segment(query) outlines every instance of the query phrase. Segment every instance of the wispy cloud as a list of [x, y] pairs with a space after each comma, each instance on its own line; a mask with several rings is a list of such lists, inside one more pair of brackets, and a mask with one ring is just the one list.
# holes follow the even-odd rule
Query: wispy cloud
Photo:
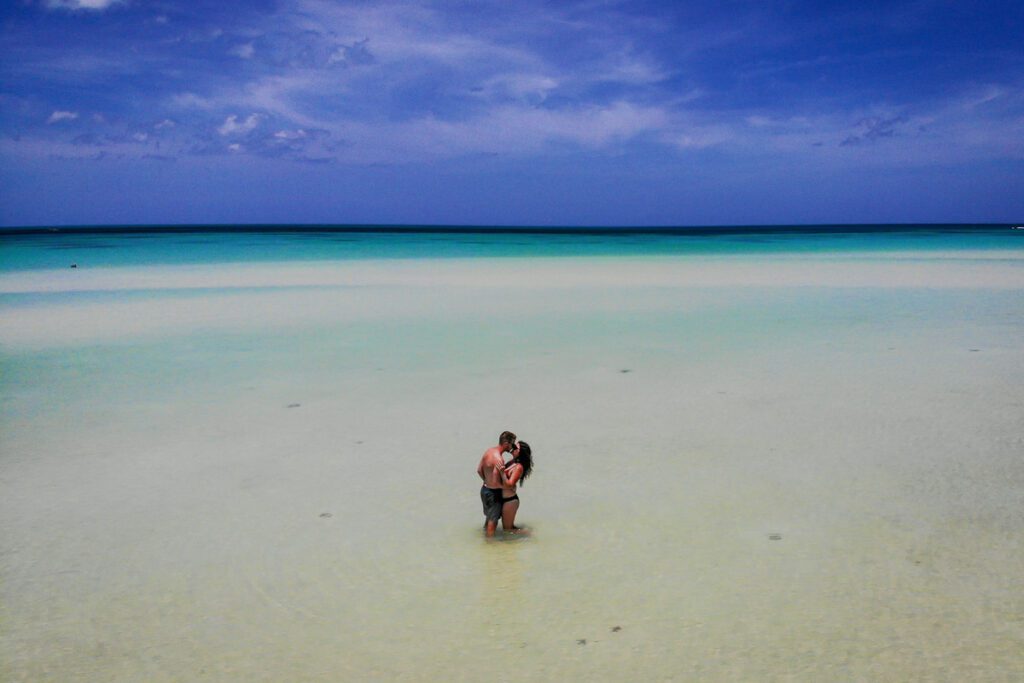
[[250, 42], [237, 45], [229, 50], [229, 53], [243, 59], [251, 59], [255, 53], [254, 43]]
[[908, 121], [907, 117], [901, 115], [886, 118], [874, 117], [861, 119], [856, 126], [856, 132], [846, 137], [840, 142], [840, 146], [847, 146], [874, 142], [883, 138], [891, 138], [897, 134], [897, 129]]
[[328, 60], [328, 64], [343, 64], [347, 66], [357, 66], [373, 64], [376, 60], [374, 56], [368, 48], [369, 39], [358, 40], [349, 45], [342, 44], [335, 49]]
[[[659, 108], [638, 106], [627, 102], [616, 102], [606, 106], [592, 106], [552, 109], [517, 106], [504, 106], [491, 109], [481, 116], [463, 121], [447, 121], [434, 118], [427, 118], [392, 127], [392, 134], [416, 156], [449, 156], [454, 154], [490, 152], [518, 155], [535, 153], [552, 143], [569, 143], [593, 149], [605, 148], [645, 134], [660, 131], [665, 127], [668, 114]], [[365, 145], [370, 141], [362, 139], [361, 144]]]
[[50, 9], [83, 10], [101, 11], [115, 5], [121, 4], [127, 0], [45, 0], [45, 6]]
[[184, 92], [171, 95], [168, 99], [168, 104], [174, 108], [191, 109], [209, 109], [214, 106], [213, 102], [209, 99], [193, 92]]
[[543, 74], [527, 73], [506, 73], [496, 75], [484, 80], [481, 84], [470, 89], [474, 93], [491, 100], [518, 100], [535, 103], [541, 103], [553, 92], [557, 90], [559, 83], [557, 79]]
[[236, 135], [243, 135], [252, 131], [258, 126], [263, 117], [259, 114], [253, 113], [243, 120], [239, 120], [238, 116], [234, 115], [228, 116], [222, 125], [217, 129], [219, 134], [223, 136]]
[[58, 123], [62, 121], [68, 121], [77, 119], [79, 115], [77, 112], [57, 110], [51, 114], [47, 120], [47, 124], [51, 124]]
[[[637, 141], [680, 156], [715, 148], [736, 159], [772, 153], [796, 159], [827, 152], [848, 160], [880, 159], [897, 143], [910, 156], [1018, 154], [1019, 145], [1000, 138], [1019, 129], [1023, 110], [1020, 82], [996, 78], [960, 89], [958, 95], [928, 100], [864, 94], [873, 84], [866, 80], [853, 95], [807, 79], [843, 67], [845, 56], [818, 44], [794, 47], [798, 32], [790, 25], [765, 38], [756, 31], [766, 9], [696, 12], [684, 22], [665, 13], [646, 17], [625, 3], [494, 4], [486, 15], [438, 4], [387, 2], [340, 4], [323, 0], [284, 0], [269, 10], [246, 9], [188, 23], [188, 15], [170, 3], [160, 6], [160, 24], [137, 3], [123, 4], [144, 19], [146, 33], [117, 46], [102, 40], [47, 52], [24, 43], [4, 73], [58, 91], [75, 82], [88, 82], [91, 95], [70, 103], [103, 118], [60, 127], [78, 116], [65, 102], [26, 103], [21, 133], [63, 142], [78, 135], [77, 148], [123, 136], [153, 155], [229, 153], [356, 163], [415, 163], [475, 154], [528, 155], [563, 154], [572, 150], [619, 155]], [[113, 0], [52, 0], [52, 8], [101, 10], [118, 4]], [[830, 18], [809, 29], [815, 37], [836, 29]], [[946, 141], [937, 152], [926, 150], [938, 138]], [[150, 138], [131, 140], [143, 130]]]

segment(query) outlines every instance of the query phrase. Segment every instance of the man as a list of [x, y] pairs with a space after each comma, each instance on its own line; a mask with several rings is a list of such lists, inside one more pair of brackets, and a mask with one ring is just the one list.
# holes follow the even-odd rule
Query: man
[[480, 494], [485, 518], [485, 533], [487, 537], [493, 537], [502, 514], [502, 484], [501, 471], [504, 466], [504, 453], [511, 451], [516, 443], [516, 434], [506, 431], [499, 436], [499, 444], [486, 450], [483, 455], [477, 468], [477, 472], [483, 482]]

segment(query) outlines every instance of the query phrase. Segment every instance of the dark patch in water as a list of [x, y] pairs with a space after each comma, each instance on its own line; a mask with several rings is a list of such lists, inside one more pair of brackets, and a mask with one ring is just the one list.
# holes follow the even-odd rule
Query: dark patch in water
[[621, 369], [619, 372], [624, 374], [632, 372], [632, 370], [627, 368], [628, 369]]
[[320, 518], [330, 518], [333, 516], [332, 513], [326, 512], [324, 512], [319, 515]]
[[781, 534], [778, 534], [774, 533], [769, 535], [769, 539], [774, 541], [781, 540], [782, 538]]
[[586, 639], [577, 639], [577, 641], [576, 641], [578, 645], [586, 645], [587, 641]]
[[973, 348], [968, 350], [971, 352], [978, 352], [981, 350], [979, 349]]
[[301, 404], [299, 403], [292, 403], [287, 406], [287, 408], [296, 408], [301, 406]]
[[622, 629], [622, 627], [620, 626], [613, 626], [611, 629], [612, 632], [620, 632]]
[[73, 250], [78, 249], [87, 250], [116, 249], [117, 245], [103, 244], [57, 244], [55, 245], [47, 245], [43, 246], [44, 249], [53, 250]]

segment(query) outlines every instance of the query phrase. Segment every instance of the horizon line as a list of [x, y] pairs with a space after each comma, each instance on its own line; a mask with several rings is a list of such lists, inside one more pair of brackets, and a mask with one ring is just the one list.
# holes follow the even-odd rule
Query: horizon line
[[763, 224], [675, 225], [567, 225], [467, 224], [391, 223], [227, 223], [199, 222], [189, 223], [34, 225], [0, 227], [0, 235], [56, 234], [204, 233], [287, 232], [302, 233], [394, 233], [479, 234], [483, 233], [512, 234], [721, 234], [755, 232], [887, 232], [941, 229], [966, 231], [1020, 227], [1014, 223], [996, 222], [961, 222], [939, 223], [916, 222], [900, 223], [819, 223]]

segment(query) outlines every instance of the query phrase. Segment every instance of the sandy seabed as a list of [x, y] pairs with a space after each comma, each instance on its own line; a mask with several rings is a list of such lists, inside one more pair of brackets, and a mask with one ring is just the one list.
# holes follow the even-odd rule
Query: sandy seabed
[[[864, 680], [1011, 681], [1024, 674], [1024, 252], [746, 258], [520, 259], [57, 271], [0, 275], [0, 466], [0, 677], [12, 681], [267, 680]], [[475, 462], [503, 429], [512, 429], [535, 448], [536, 474], [522, 489], [520, 518], [533, 536], [487, 542], [482, 537]]]

